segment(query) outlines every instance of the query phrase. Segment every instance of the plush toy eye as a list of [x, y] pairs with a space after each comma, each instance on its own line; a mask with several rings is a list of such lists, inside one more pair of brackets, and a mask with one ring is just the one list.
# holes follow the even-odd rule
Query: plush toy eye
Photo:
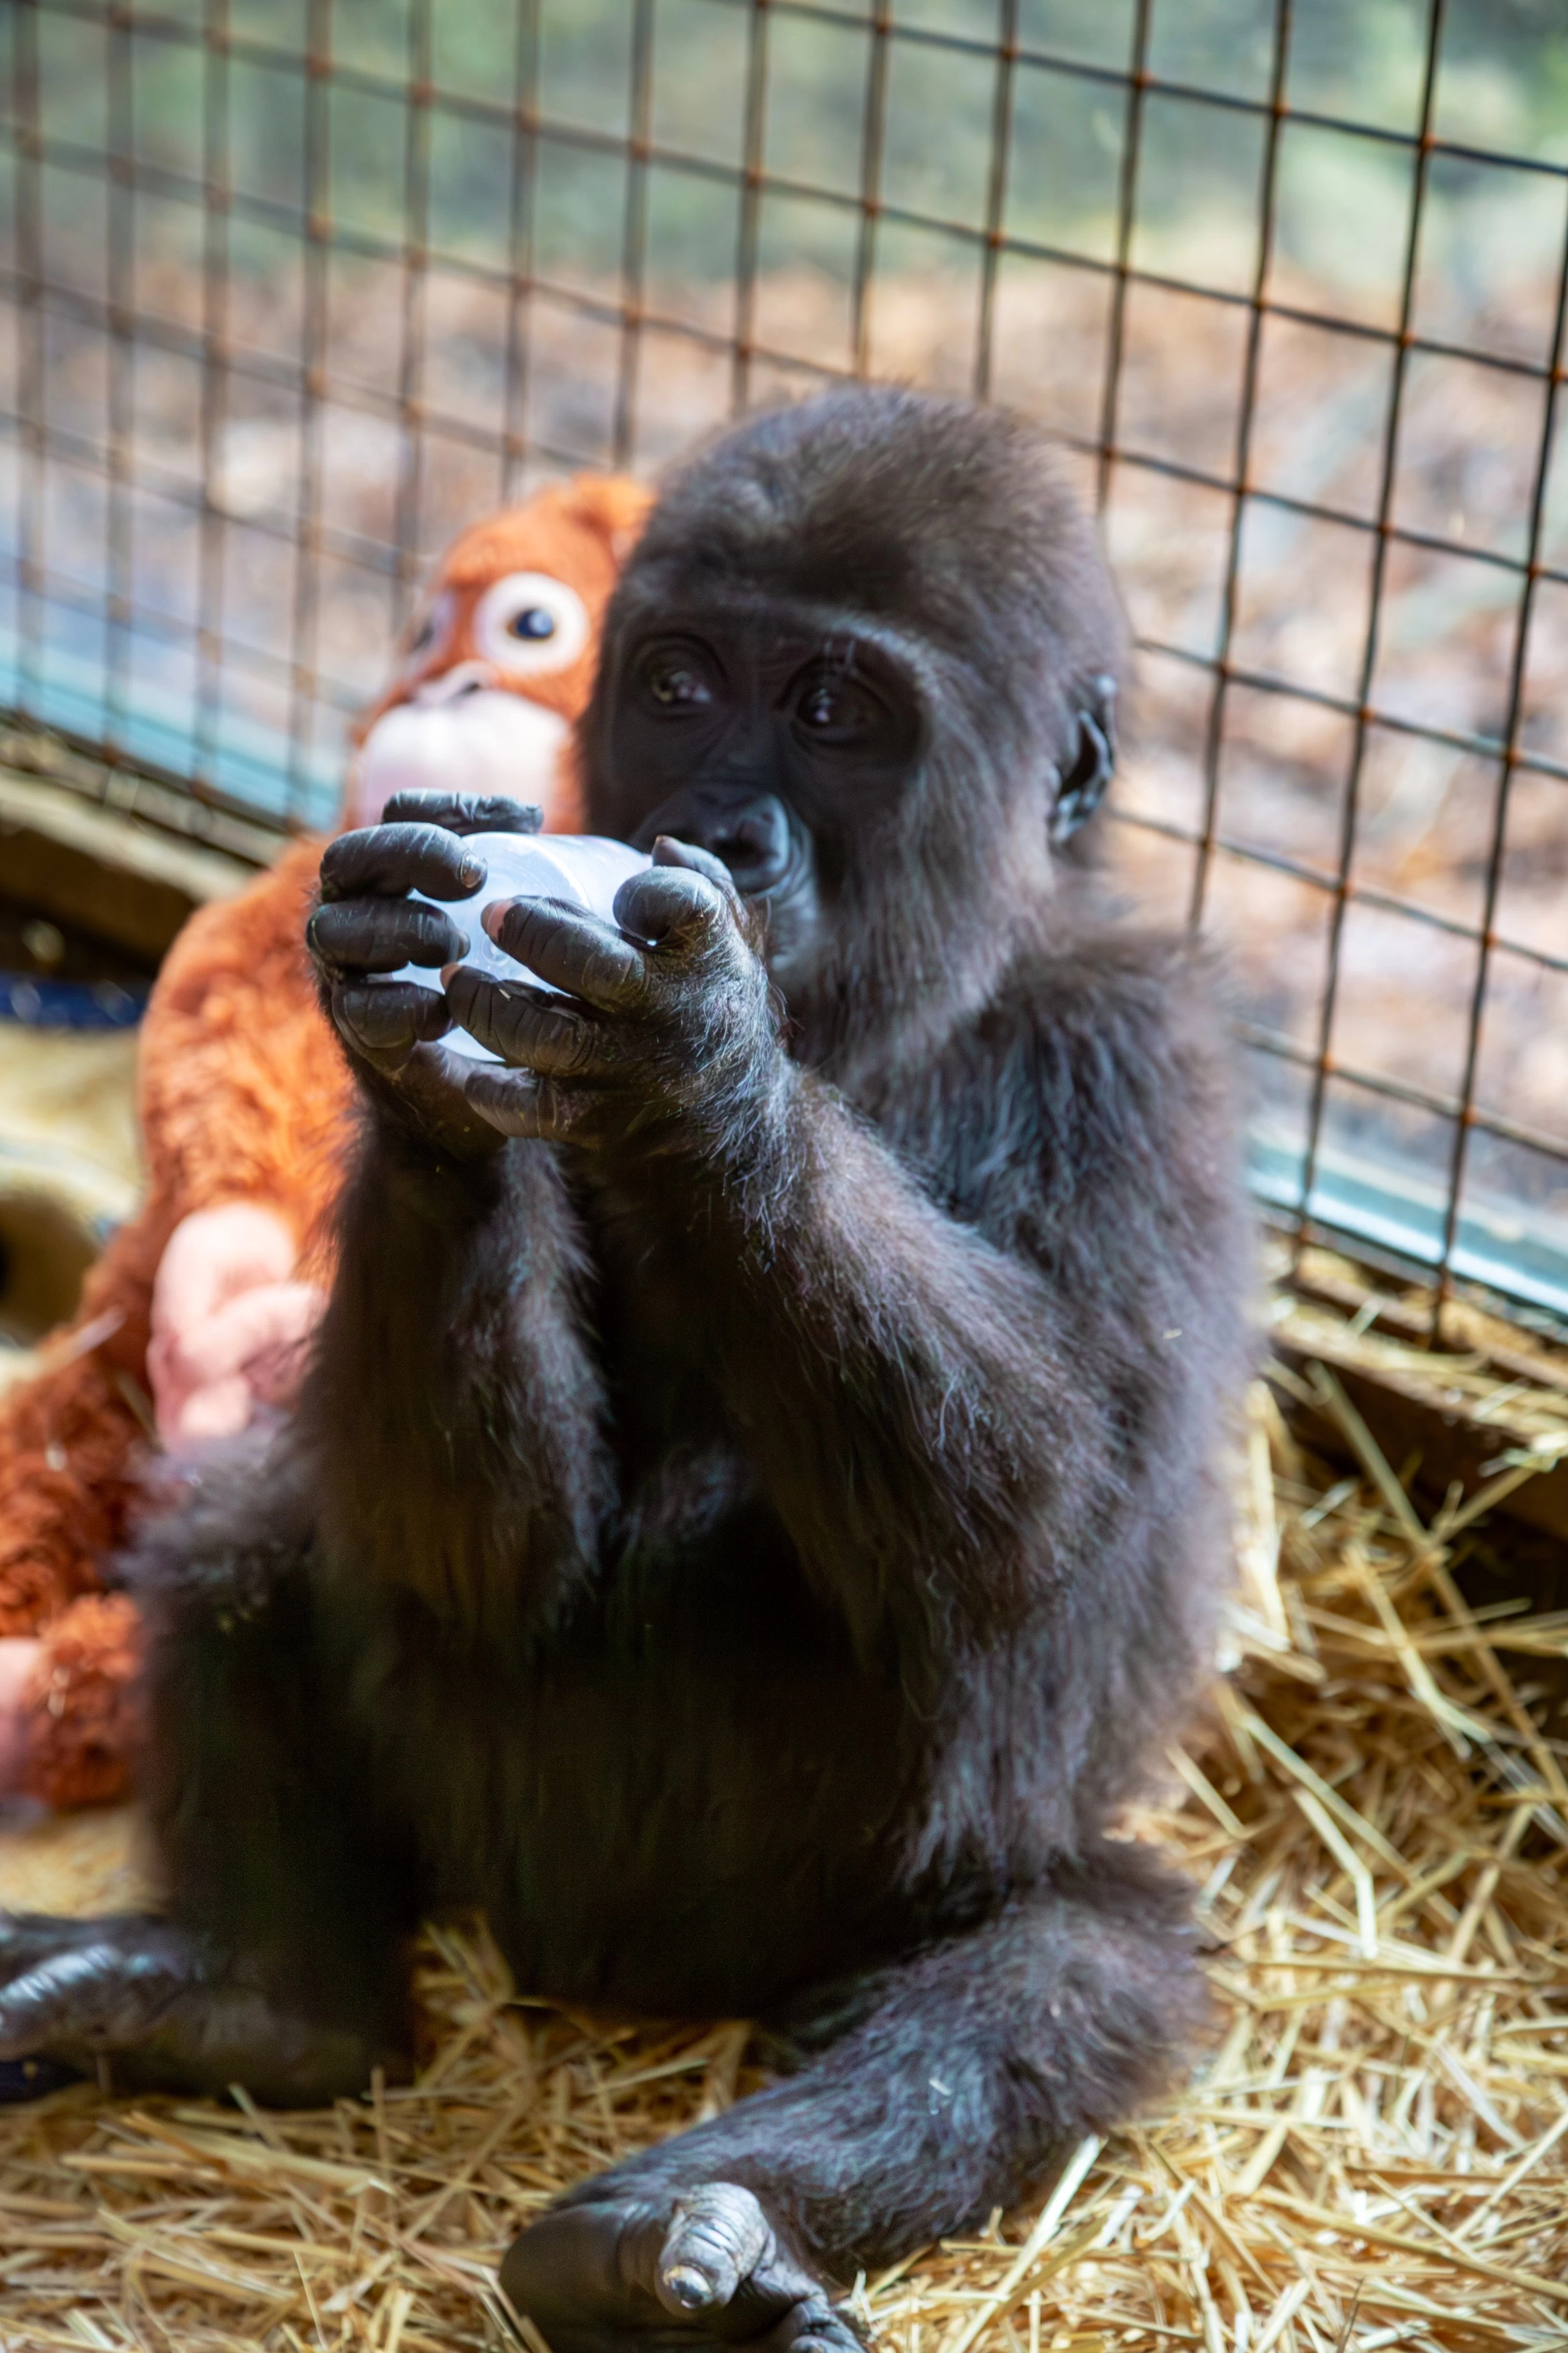
[[424, 666], [440, 649], [450, 633], [455, 601], [449, 590], [436, 596], [418, 617], [407, 641], [406, 660], [411, 666]]
[[473, 614], [472, 631], [476, 652], [510, 678], [536, 676], [567, 668], [586, 648], [591, 632], [590, 617], [581, 597], [565, 583], [538, 573], [515, 573], [496, 581], [482, 595]]

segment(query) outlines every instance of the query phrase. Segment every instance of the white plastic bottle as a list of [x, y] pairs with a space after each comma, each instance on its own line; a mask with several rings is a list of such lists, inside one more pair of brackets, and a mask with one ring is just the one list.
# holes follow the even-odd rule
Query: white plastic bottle
[[[540, 990], [561, 993], [494, 944], [479, 922], [483, 910], [494, 902], [523, 897], [561, 900], [582, 907], [607, 922], [613, 922], [613, 902], [623, 881], [650, 867], [651, 858], [616, 839], [591, 836], [526, 835], [500, 832], [468, 836], [463, 846], [485, 860], [487, 879], [468, 899], [437, 901], [417, 891], [410, 895], [443, 908], [468, 935], [469, 945], [462, 963], [499, 981], [524, 979]], [[442, 1042], [469, 1060], [490, 1061], [499, 1059], [466, 1031], [454, 1027]], [[390, 976], [433, 989], [437, 977], [433, 968], [409, 964]]]

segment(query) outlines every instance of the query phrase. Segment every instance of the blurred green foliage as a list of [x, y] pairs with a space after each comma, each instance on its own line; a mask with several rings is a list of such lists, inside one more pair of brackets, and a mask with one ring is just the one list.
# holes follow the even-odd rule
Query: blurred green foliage
[[[231, 29], [276, 57], [235, 58], [226, 75], [229, 164], [237, 190], [277, 206], [284, 230], [308, 200], [345, 229], [390, 241], [418, 227], [408, 169], [410, 115], [397, 90], [382, 96], [331, 79], [319, 84], [318, 185], [308, 186], [310, 86], [300, 67], [312, 22], [340, 64], [399, 86], [418, 68], [422, 22], [437, 101], [429, 116], [428, 238], [436, 250], [505, 267], [510, 250], [515, 146], [505, 130], [440, 104], [441, 98], [510, 102], [531, 69], [546, 123], [619, 138], [629, 129], [636, 0], [435, 0], [426, 16], [396, 0], [231, 0]], [[1060, 66], [1019, 65], [1014, 81], [1005, 226], [1011, 234], [1095, 259], [1111, 251], [1125, 135], [1133, 0], [1019, 0], [1020, 38]], [[995, 101], [999, 0], [897, 0], [895, 26], [980, 44], [972, 53], [896, 37], [889, 47], [881, 193], [889, 202], [973, 229], [984, 221]], [[116, 75], [106, 27], [47, 5], [37, 13], [46, 129], [58, 137], [100, 149], [116, 122], [142, 157], [186, 175], [201, 170], [205, 64], [200, 51], [146, 29], [124, 35]], [[1568, 162], [1568, 8], [1563, 0], [1447, 0], [1434, 116], [1439, 134], [1528, 157]], [[1136, 226], [1142, 258], [1159, 262], [1196, 221], [1207, 225], [1206, 268], [1245, 284], [1256, 230], [1264, 119], [1188, 99], [1152, 97], [1145, 111]], [[837, 23], [771, 9], [763, 161], [783, 178], [849, 196], [858, 189], [869, 56], [868, 0], [837, 0]], [[1285, 133], [1279, 231], [1282, 259], [1351, 282], [1402, 248], [1412, 165], [1408, 150], [1349, 132]], [[1410, 132], [1419, 121], [1426, 0], [1297, 0], [1286, 81], [1289, 102], [1376, 130]], [[655, 142], [700, 162], [732, 168], [742, 158], [751, 11], [734, 0], [652, 0], [651, 130]], [[625, 159], [545, 136], [527, 216], [539, 269], [574, 282], [601, 282], [619, 266], [626, 204]], [[1272, 71], [1274, 0], [1154, 0], [1148, 64], [1156, 76], [1239, 99], [1266, 99]], [[735, 187], [691, 168], [655, 167], [648, 189], [648, 266], [656, 283], [719, 280], [733, 270], [738, 227]], [[768, 197], [760, 228], [766, 264], [807, 263], [837, 278], [853, 267], [854, 216], [827, 202]], [[1523, 184], [1499, 213], [1500, 175], [1477, 167], [1435, 195], [1438, 210], [1472, 202], [1499, 215], [1495, 237], [1514, 249], [1552, 233], [1553, 190]], [[50, 175], [49, 213], [63, 236], [101, 218], [101, 189], [68, 173]], [[234, 224], [233, 260], [263, 274], [279, 261], [277, 238], [242, 217]], [[173, 206], [160, 221], [170, 260], [196, 258], [202, 232], [197, 210]], [[936, 236], [909, 249], [910, 267], [973, 268], [973, 245]], [[204, 0], [166, 0], [163, 14], [200, 25]]]

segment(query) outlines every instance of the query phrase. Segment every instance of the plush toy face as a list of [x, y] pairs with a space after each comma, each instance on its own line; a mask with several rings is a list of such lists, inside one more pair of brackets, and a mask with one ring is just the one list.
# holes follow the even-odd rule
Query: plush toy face
[[391, 793], [415, 788], [502, 793], [542, 805], [547, 829], [570, 830], [579, 821], [578, 791], [569, 731], [588, 695], [604, 607], [649, 503], [648, 494], [625, 478], [582, 476], [475, 525], [459, 538], [441, 564], [413, 621], [395, 678], [357, 729], [344, 817], [351, 827], [374, 823]]

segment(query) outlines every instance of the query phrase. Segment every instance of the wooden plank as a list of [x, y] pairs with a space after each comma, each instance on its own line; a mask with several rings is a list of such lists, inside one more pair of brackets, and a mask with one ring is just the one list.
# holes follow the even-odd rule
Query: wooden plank
[[254, 878], [256, 868], [224, 851], [179, 840], [119, 811], [96, 805], [65, 786], [0, 768], [0, 885], [6, 893], [75, 930], [90, 934], [155, 965], [195, 907], [237, 892]]
[[[1391, 1368], [1373, 1374], [1351, 1352], [1324, 1342], [1303, 1346], [1275, 1332], [1269, 1342], [1275, 1355], [1297, 1373], [1313, 1359], [1331, 1366], [1349, 1398], [1367, 1424], [1389, 1461], [1396, 1466], [1419, 1452], [1421, 1484], [1440, 1498], [1451, 1482], [1461, 1481], [1467, 1496], [1485, 1483], [1482, 1466], [1529, 1440], [1499, 1414], [1482, 1422], [1461, 1405], [1441, 1404]], [[1498, 1511], [1552, 1535], [1568, 1539], [1568, 1459], [1532, 1478], [1497, 1504]], [[1343, 1434], [1324, 1417], [1292, 1396], [1281, 1398], [1292, 1422], [1310, 1444], [1335, 1459], [1346, 1452]]]

